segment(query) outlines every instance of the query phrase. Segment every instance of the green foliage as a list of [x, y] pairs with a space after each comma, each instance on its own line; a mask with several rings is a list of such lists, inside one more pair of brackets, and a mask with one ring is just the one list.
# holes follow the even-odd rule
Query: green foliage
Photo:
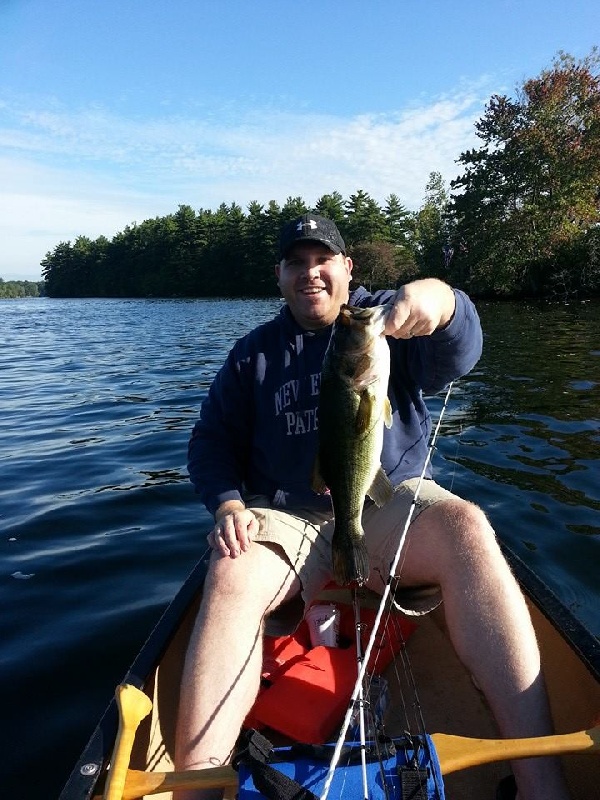
[[[265, 207], [256, 201], [250, 203], [245, 214], [238, 204], [222, 204], [216, 211], [180, 206], [176, 213], [128, 226], [110, 241], [104, 236], [93, 242], [86, 237], [78, 237], [73, 244], [62, 242], [41, 261], [49, 296], [276, 296], [278, 292], [274, 274], [279, 232], [284, 223], [310, 210], [301, 197], [289, 197], [282, 207], [272, 201]], [[338, 192], [320, 197], [314, 210], [336, 220], [348, 245], [348, 253], [364, 263], [356, 265], [356, 274], [362, 274], [371, 286], [395, 285], [403, 274], [414, 273], [414, 255], [411, 244], [412, 216], [393, 195], [384, 210], [364, 191], [360, 190], [346, 202]]]
[[352, 257], [355, 264], [353, 271], [353, 278], [356, 283], [361, 284], [371, 290], [394, 287], [399, 279], [398, 270], [395, 259], [395, 249], [392, 243], [381, 241], [375, 242], [363, 242], [356, 245], [352, 248]]
[[451, 239], [450, 231], [452, 226], [449, 214], [449, 195], [441, 174], [437, 172], [431, 172], [425, 190], [424, 203], [416, 215], [414, 236], [415, 240], [417, 265], [421, 276], [446, 278], [446, 268], [444, 260], [444, 247]]
[[482, 148], [462, 153], [458, 161], [467, 170], [451, 184], [455, 191], [451, 209], [455, 225], [453, 233], [468, 246], [455, 275], [469, 283], [475, 293], [542, 296], [595, 290], [592, 246], [595, 239], [588, 234], [600, 223], [600, 85], [598, 52], [595, 48], [590, 56], [578, 62], [561, 52], [549, 70], [544, 70], [539, 77], [525, 81], [515, 101], [503, 96], [492, 97], [481, 120], [476, 125]]
[[385, 225], [381, 207], [364, 190], [360, 190], [351, 196], [345, 205], [345, 218], [343, 228], [343, 235], [347, 246], [351, 248], [360, 242], [366, 242], [383, 241], [385, 237]]
[[44, 282], [35, 282], [23, 280], [17, 280], [5, 281], [0, 277], [0, 299], [34, 297], [38, 297], [44, 295]]
[[323, 195], [317, 202], [315, 206], [315, 211], [320, 214], [334, 221], [340, 230], [342, 231], [345, 219], [344, 202], [342, 195], [338, 192], [334, 192], [330, 194]]

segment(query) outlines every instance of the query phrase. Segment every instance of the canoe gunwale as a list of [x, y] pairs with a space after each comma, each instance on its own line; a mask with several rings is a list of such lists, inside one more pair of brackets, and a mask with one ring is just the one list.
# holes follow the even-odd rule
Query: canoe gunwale
[[[174, 636], [183, 617], [192, 604], [204, 580], [207, 569], [207, 562], [201, 560], [194, 568], [160, 617], [122, 681], [143, 690], [149, 675], [153, 673]], [[99, 773], [111, 755], [118, 727], [118, 711], [116, 701], [113, 697], [78, 760], [60, 795], [58, 800], [89, 800], [94, 794]], [[94, 767], [98, 767], [91, 775], [89, 769]]]
[[521, 587], [525, 594], [568, 644], [593, 677], [600, 683], [600, 641], [576, 618], [571, 610], [560, 600], [552, 589], [506, 544], [500, 543], [501, 549]]

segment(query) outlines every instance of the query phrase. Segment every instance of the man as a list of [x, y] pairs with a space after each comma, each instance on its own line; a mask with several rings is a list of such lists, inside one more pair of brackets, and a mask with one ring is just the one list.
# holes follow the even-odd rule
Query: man
[[[261, 667], [263, 630], [279, 634], [293, 631], [309, 602], [331, 578], [330, 543], [332, 531], [330, 498], [313, 492], [310, 483], [318, 436], [318, 399], [321, 364], [341, 303], [370, 306], [393, 302], [385, 327], [391, 354], [390, 398], [394, 425], [383, 434], [382, 465], [397, 489], [392, 500], [381, 509], [367, 503], [363, 517], [371, 569], [367, 586], [382, 592], [427, 451], [430, 419], [421, 395], [441, 390], [447, 383], [472, 369], [481, 354], [482, 333], [474, 306], [465, 294], [436, 279], [417, 280], [393, 291], [370, 294], [361, 287], [349, 294], [352, 265], [337, 227], [329, 220], [311, 212], [283, 227], [276, 277], [286, 304], [279, 315], [237, 342], [210, 389], [190, 441], [189, 468], [192, 481], [216, 522], [208, 541], [213, 549], [201, 608], [190, 643], [182, 683], [177, 739], [176, 768], [200, 768], [228, 762], [242, 723], [258, 692]], [[437, 587], [428, 605], [415, 607], [406, 593], [407, 613], [424, 613], [443, 600], [448, 628], [457, 653], [484, 692], [504, 737], [550, 734], [551, 725], [535, 637], [523, 598], [499, 549], [492, 529], [481, 509], [447, 492], [430, 479], [424, 481], [407, 537], [400, 577], [401, 587]], [[515, 762], [520, 800], [564, 800], [567, 796], [556, 762], [546, 759]]]

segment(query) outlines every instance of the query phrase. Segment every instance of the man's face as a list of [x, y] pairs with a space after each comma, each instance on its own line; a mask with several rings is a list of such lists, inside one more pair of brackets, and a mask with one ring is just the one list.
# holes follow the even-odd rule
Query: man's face
[[285, 259], [276, 266], [276, 273], [280, 290], [297, 322], [305, 329], [314, 330], [330, 325], [336, 319], [341, 305], [348, 301], [352, 264], [351, 259], [341, 254], [335, 254], [324, 245], [316, 242], [305, 241], [294, 245]]

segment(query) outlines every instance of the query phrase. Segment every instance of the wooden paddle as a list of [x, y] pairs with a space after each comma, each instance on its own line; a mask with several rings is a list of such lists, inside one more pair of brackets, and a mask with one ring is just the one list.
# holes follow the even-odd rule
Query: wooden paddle
[[442, 774], [446, 775], [469, 767], [497, 761], [526, 758], [536, 756], [552, 756], [579, 752], [588, 753], [600, 750], [600, 725], [590, 729], [573, 733], [538, 737], [514, 739], [478, 739], [440, 733], [432, 735]]
[[135, 736], [139, 724], [150, 712], [152, 708], [152, 702], [145, 694], [132, 685], [124, 684], [117, 687], [116, 696], [119, 713], [119, 725], [104, 792], [104, 800], [122, 800]]
[[135, 800], [146, 795], [177, 790], [192, 789], [217, 789], [238, 788], [239, 774], [230, 765], [226, 766], [175, 772], [148, 772], [133, 770], [128, 770], [122, 800]]
[[[441, 769], [444, 775], [469, 767], [500, 760], [577, 753], [590, 753], [600, 750], [600, 725], [588, 730], [567, 734], [521, 739], [480, 739], [444, 734], [433, 734], [431, 738], [435, 746]], [[238, 774], [229, 766], [177, 772], [147, 772], [132, 770], [128, 771], [122, 800], [134, 800], [144, 795], [181, 789], [199, 789], [235, 787], [238, 783]]]

